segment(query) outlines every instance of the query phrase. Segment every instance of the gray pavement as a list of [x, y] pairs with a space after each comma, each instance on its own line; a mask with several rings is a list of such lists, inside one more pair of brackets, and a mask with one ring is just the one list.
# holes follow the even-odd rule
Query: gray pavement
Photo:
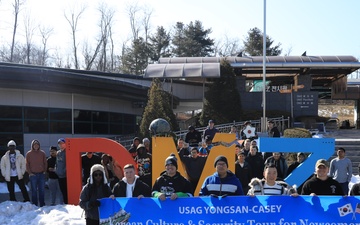
[[[46, 186], [45, 191], [45, 205], [50, 206], [51, 202], [50, 197], [50, 192], [48, 188]], [[0, 203], [9, 200], [9, 193], [0, 193]], [[17, 201], [22, 202], [24, 200], [22, 194], [19, 189], [19, 191], [15, 193], [15, 194]], [[30, 191], [28, 191], [30, 199], [31, 199], [31, 193], [30, 188], [27, 189]], [[2, 183], [0, 185], [4, 185], [3, 188], [4, 186], [6, 191], [6, 182]], [[58, 197], [56, 202], [57, 204], [59, 203], [59, 199]], [[14, 185], [17, 186], [17, 184]]]

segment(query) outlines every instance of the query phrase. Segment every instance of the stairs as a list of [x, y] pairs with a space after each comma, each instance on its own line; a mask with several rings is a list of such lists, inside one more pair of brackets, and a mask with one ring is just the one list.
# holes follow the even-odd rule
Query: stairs
[[339, 129], [337, 130], [328, 132], [323, 135], [326, 138], [334, 138], [335, 140], [335, 147], [333, 156], [329, 159], [329, 163], [333, 158], [337, 157], [335, 150], [339, 147], [343, 147], [345, 150], [345, 157], [349, 158], [351, 160], [353, 167], [353, 175], [359, 175], [359, 171], [358, 167], [360, 162], [360, 129]]

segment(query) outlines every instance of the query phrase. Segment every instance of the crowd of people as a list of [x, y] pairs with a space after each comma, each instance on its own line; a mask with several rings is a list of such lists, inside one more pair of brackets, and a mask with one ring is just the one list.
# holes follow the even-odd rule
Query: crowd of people
[[[152, 197], [163, 200], [167, 198], [174, 200], [180, 197], [205, 196], [226, 197], [224, 196], [243, 195], [253, 196], [260, 195], [290, 195], [295, 197], [299, 195], [349, 195], [348, 187], [352, 174], [352, 168], [351, 161], [345, 157], [345, 148], [336, 149], [337, 156], [329, 163], [324, 158], [317, 161], [314, 169], [314, 173], [301, 187], [293, 188], [283, 180], [306, 159], [306, 154], [298, 152], [296, 161], [289, 165], [283, 153], [273, 152], [269, 154], [260, 154], [256, 140], [257, 136], [250, 122], [246, 122], [242, 131], [238, 132], [236, 127], [232, 127], [230, 133], [234, 133], [239, 141], [234, 147], [235, 171], [229, 171], [229, 160], [223, 155], [217, 156], [214, 162], [215, 172], [203, 181], [199, 193], [194, 193], [197, 186], [209, 153], [213, 146], [212, 140], [218, 131], [215, 127], [213, 120], [209, 120], [209, 126], [202, 134], [191, 125], [184, 139], [180, 138], [176, 141], [179, 160], [174, 153], [167, 157], [164, 164], [164, 170], [153, 183], [152, 178], [152, 152], [150, 140], [135, 137], [131, 146], [128, 150], [135, 162], [128, 164], [122, 168], [110, 155], [87, 152], [81, 155], [83, 182], [79, 205], [85, 210], [86, 224], [99, 224], [99, 214], [100, 198], [131, 197], [141, 198], [146, 197]], [[44, 193], [46, 178], [51, 197], [50, 205], [61, 204], [67, 204], [66, 153], [65, 138], [60, 138], [57, 146], [50, 146], [50, 157], [46, 158], [45, 152], [41, 150], [39, 140], [32, 140], [31, 148], [24, 157], [17, 149], [15, 141], [11, 140], [7, 143], [8, 150], [1, 159], [1, 171], [6, 181], [11, 201], [16, 201], [14, 190], [15, 183], [20, 187], [23, 199], [41, 207], [45, 205]], [[268, 124], [269, 137], [280, 137], [280, 133], [272, 120]], [[30, 197], [25, 185], [24, 176], [26, 171], [29, 176], [31, 191]], [[350, 195], [360, 195], [360, 184], [356, 184], [350, 191]], [[178, 170], [178, 163], [183, 163], [187, 176], [182, 175]]]

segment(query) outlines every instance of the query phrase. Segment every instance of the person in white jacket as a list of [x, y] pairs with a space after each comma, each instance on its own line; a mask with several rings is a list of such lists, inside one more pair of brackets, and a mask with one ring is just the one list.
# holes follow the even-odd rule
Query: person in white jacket
[[25, 185], [23, 177], [26, 169], [26, 165], [24, 156], [20, 152], [19, 150], [16, 150], [16, 144], [14, 140], [10, 140], [7, 145], [9, 150], [5, 154], [1, 159], [1, 172], [5, 179], [7, 183], [7, 187], [9, 192], [10, 197], [10, 201], [16, 201], [14, 188], [15, 181], [20, 189], [23, 195], [24, 201], [30, 201], [29, 195]]

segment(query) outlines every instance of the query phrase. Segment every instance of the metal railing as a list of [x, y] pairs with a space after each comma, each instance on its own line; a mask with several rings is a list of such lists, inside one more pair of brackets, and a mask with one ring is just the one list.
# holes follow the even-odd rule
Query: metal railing
[[[215, 127], [222, 133], [229, 133], [231, 129], [232, 125], [237, 127], [237, 131], [240, 132], [243, 125], [246, 121], [233, 121], [232, 123], [222, 124], [216, 125]], [[290, 127], [290, 117], [286, 118], [282, 117], [270, 118], [268, 118], [268, 120], [272, 120], [278, 128], [281, 133], [286, 129]], [[124, 146], [125, 148], [129, 149], [132, 143], [135, 136], [127, 135], [125, 136], [121, 136], [110, 138], [118, 142]], [[256, 132], [259, 133], [261, 132], [261, 121], [260, 119], [258, 120], [247, 120], [251, 122], [252, 126], [256, 128]], [[185, 138], [185, 136], [188, 131], [189, 130], [186, 129], [182, 130], [173, 132], [178, 140], [180, 138]], [[196, 130], [202, 133], [207, 127], [197, 127]]]

